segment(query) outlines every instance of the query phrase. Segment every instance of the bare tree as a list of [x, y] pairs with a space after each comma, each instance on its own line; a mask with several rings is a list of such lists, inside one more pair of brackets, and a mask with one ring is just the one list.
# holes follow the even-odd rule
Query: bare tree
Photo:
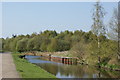
[[[120, 30], [119, 32], [120, 28], [119, 30], [120, 26], [119, 17], [118, 9], [116, 8], [114, 8], [113, 14], [109, 23], [109, 29], [110, 27], [109, 34], [109, 38], [113, 39], [114, 40], [118, 41], [118, 50], [117, 55], [118, 53], [118, 59], [120, 59], [120, 49], [119, 51], [120, 43], [119, 42], [120, 38], [119, 40], [120, 36], [119, 34]], [[118, 7], [120, 10], [119, 6]]]
[[92, 18], [93, 20], [93, 24], [91, 28], [92, 28], [92, 32], [97, 35], [98, 39], [98, 54], [97, 52], [98, 59], [98, 63], [100, 63], [100, 54], [99, 56], [100, 52], [100, 43], [99, 36], [101, 35], [105, 35], [106, 31], [105, 33], [105, 27], [103, 21], [104, 18], [106, 13], [105, 12], [104, 8], [102, 6], [99, 1], [95, 3], [94, 6]]
[[113, 40], [118, 40], [118, 12], [117, 8], [114, 8], [113, 15], [110, 20], [109, 25], [109, 29], [110, 27], [108, 35], [110, 39], [111, 38]]

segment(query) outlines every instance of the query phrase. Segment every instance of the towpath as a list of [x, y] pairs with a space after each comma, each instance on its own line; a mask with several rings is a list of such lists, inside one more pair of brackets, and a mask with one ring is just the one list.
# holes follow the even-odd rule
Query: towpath
[[20, 77], [18, 73], [16, 70], [16, 68], [12, 57], [11, 53], [0, 53], [0, 78], [20, 78]]

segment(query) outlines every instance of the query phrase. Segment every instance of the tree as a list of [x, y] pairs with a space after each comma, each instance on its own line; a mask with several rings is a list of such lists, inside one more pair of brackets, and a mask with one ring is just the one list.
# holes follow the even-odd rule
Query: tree
[[118, 10], [115, 8], [113, 12], [113, 16], [112, 16], [110, 21], [109, 24], [109, 28], [110, 30], [109, 29], [110, 35], [108, 35], [110, 39], [111, 38], [113, 40], [118, 40]]
[[34, 42], [34, 38], [32, 38], [28, 40], [27, 49], [29, 51], [33, 51], [34, 49], [34, 45], [35, 47]]
[[40, 51], [40, 47], [42, 43], [42, 38], [40, 36], [36, 36], [33, 38], [34, 44], [34, 45], [33, 49], [37, 51]]
[[38, 33], [34, 32], [31, 34], [31, 38], [35, 37], [37, 34]]
[[16, 51], [16, 44], [17, 42], [15, 38], [14, 37], [10, 39], [12, 40], [9, 42], [9, 45], [10, 51]]
[[58, 38], [58, 44], [57, 42], [58, 48], [57, 50], [60, 51], [66, 51], [70, 49], [70, 43], [69, 42], [64, 40], [59, 40]]
[[48, 45], [47, 50], [47, 51], [54, 52], [58, 50], [58, 43], [57, 39], [53, 38], [52, 40], [51, 38], [51, 43]]
[[2, 44], [3, 39], [1, 37], [0, 39], [0, 52], [2, 52], [2, 48], [3, 42]]
[[98, 44], [97, 42], [98, 46], [98, 54], [97, 52], [98, 58], [98, 64], [100, 61], [100, 55], [99, 57], [100, 51], [100, 43], [99, 36], [101, 35], [105, 35], [105, 27], [103, 23], [103, 20], [105, 16], [105, 12], [104, 9], [100, 3], [101, 2], [96, 2], [94, 6], [93, 15], [92, 14], [93, 19], [92, 32], [97, 35], [98, 39]]
[[27, 51], [27, 44], [28, 38], [24, 38], [22, 39], [17, 42], [16, 49], [18, 52], [22, 52]]
[[104, 9], [100, 3], [101, 2], [96, 2], [95, 6], [94, 4], [95, 9], [93, 9], [93, 13], [92, 18], [93, 16], [92, 20], [93, 18], [93, 24], [91, 28], [92, 28], [92, 32], [98, 36], [101, 34], [104, 35], [105, 33], [105, 27], [103, 23], [103, 20], [105, 16], [105, 12]]
[[10, 45], [11, 39], [10, 38], [6, 38], [5, 43], [3, 46], [4, 50], [7, 51], [12, 51], [10, 49]]
[[84, 57], [83, 56], [85, 55], [86, 51], [87, 47], [86, 49], [86, 44], [84, 42], [80, 42], [78, 43], [72, 47], [70, 51], [73, 55], [77, 57], [81, 60], [83, 60]]
[[47, 37], [52, 38], [56, 36], [57, 36], [57, 32], [55, 31], [56, 30], [52, 31], [47, 30], [43, 32], [42, 35]]
[[47, 51], [47, 48], [50, 43], [50, 39], [48, 37], [42, 36], [42, 41], [41, 39], [42, 42], [40, 48], [41, 51]]
[[117, 55], [118, 53], [118, 59], [120, 59], [120, 53], [119, 46], [120, 48], [119, 39], [120, 38], [118, 34], [119, 34], [119, 28], [120, 24], [118, 20], [119, 20], [118, 17], [119, 17], [117, 8], [114, 8], [113, 15], [111, 18], [110, 23], [109, 21], [110, 32], [109, 30], [110, 34], [109, 37], [113, 40], [119, 41], [118, 42], [118, 50]]

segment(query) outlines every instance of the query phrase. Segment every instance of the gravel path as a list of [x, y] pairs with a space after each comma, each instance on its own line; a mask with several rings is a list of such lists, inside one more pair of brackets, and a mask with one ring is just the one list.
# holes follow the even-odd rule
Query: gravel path
[[[0, 58], [1, 59], [2, 56], [2, 61], [0, 60], [0, 70], [0, 74], [3, 74], [1, 75], [0, 76], [2, 76], [2, 78], [19, 78], [19, 75], [17, 71], [16, 72], [16, 68], [12, 57], [11, 53], [3, 53], [1, 54], [0, 52]], [[1, 69], [2, 67], [2, 71]], [[1, 65], [2, 65], [2, 66], [1, 67]]]

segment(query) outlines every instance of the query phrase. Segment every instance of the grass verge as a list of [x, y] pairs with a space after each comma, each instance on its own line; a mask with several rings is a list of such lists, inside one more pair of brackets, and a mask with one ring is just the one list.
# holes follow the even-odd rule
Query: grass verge
[[28, 62], [27, 60], [19, 58], [19, 57], [16, 53], [12, 53], [12, 54], [14, 61], [14, 62], [16, 66], [17, 71], [18, 71], [22, 78], [55, 78], [58, 79], [53, 75], [51, 74], [39, 67], [35, 65]]

